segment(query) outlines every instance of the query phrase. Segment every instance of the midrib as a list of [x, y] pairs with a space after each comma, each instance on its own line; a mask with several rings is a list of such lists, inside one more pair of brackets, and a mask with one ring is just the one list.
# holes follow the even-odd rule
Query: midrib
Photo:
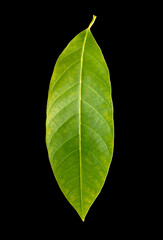
[[83, 217], [83, 204], [82, 187], [82, 164], [81, 147], [81, 105], [82, 89], [82, 77], [83, 63], [83, 59], [85, 47], [87, 37], [89, 29], [89, 27], [86, 31], [85, 37], [84, 38], [82, 50], [81, 55], [81, 61], [80, 72], [80, 76], [79, 93], [79, 153], [80, 169], [80, 194], [81, 208], [81, 212], [82, 220], [84, 220]]
[[86, 30], [85, 36], [84, 38], [82, 50], [81, 55], [81, 60], [80, 73], [80, 77], [79, 82], [80, 80], [79, 87], [79, 153], [80, 169], [80, 193], [81, 209], [81, 217], [84, 222], [83, 205], [83, 200], [82, 183], [82, 163], [81, 148], [82, 150], [81, 141], [81, 112], [82, 114], [81, 110], [81, 106], [82, 90], [82, 79], [83, 63], [83, 59], [85, 47], [88, 34], [88, 33], [96, 18], [95, 14], [94, 16], [93, 14], [93, 18], [89, 26]]

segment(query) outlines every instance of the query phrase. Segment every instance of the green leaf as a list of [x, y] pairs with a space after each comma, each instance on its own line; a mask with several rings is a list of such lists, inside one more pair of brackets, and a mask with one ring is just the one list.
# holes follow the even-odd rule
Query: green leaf
[[61, 190], [69, 202], [76, 210], [83, 221], [89, 209], [103, 187], [110, 165], [113, 153], [114, 132], [113, 117], [113, 108], [111, 96], [111, 87], [109, 75], [109, 71], [101, 51], [92, 34], [90, 29], [95, 20], [96, 16], [93, 16], [93, 19], [88, 28], [77, 35], [66, 47], [57, 60], [52, 76], [49, 89], [47, 107], [46, 132], [46, 141], [50, 163], [56, 179]]

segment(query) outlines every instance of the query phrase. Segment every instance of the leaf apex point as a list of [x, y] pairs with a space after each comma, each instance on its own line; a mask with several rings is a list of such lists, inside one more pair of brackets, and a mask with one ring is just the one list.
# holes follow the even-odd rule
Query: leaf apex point
[[85, 221], [85, 217], [83, 217], [81, 218], [83, 222]]
[[85, 217], [82, 213], [80, 216], [80, 217], [83, 223], [85, 221]]

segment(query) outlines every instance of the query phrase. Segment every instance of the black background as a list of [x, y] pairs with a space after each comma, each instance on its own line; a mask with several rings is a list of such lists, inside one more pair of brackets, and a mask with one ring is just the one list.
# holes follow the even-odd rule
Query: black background
[[[17, 223], [14, 231], [20, 233], [19, 229], [23, 229], [23, 234], [34, 234], [42, 236], [50, 233], [54, 235], [66, 233], [68, 237], [75, 235], [74, 229], [83, 236], [88, 232], [98, 234], [107, 233], [108, 237], [112, 234], [130, 235], [130, 228], [132, 235], [139, 234], [144, 228], [144, 223], [149, 214], [145, 195], [148, 188], [148, 179], [144, 176], [146, 172], [145, 166], [146, 158], [144, 152], [144, 136], [140, 133], [146, 122], [143, 117], [145, 113], [146, 98], [144, 98], [144, 85], [149, 80], [145, 78], [146, 67], [144, 63], [144, 57], [148, 48], [146, 40], [149, 31], [151, 20], [150, 10], [145, 6], [136, 2], [130, 5], [128, 3], [108, 4], [101, 9], [97, 6], [82, 6], [77, 2], [72, 8], [64, 2], [57, 6], [40, 3], [36, 6], [25, 4], [17, 6], [6, 31], [8, 38], [8, 48], [10, 52], [8, 59], [12, 64], [9, 76], [11, 83], [10, 90], [13, 96], [11, 102], [13, 130], [11, 141], [13, 147], [11, 160], [8, 164], [12, 174], [7, 173], [6, 180], [8, 175], [12, 176], [11, 184], [8, 190], [9, 196], [9, 203], [11, 210], [7, 215], [7, 221]], [[97, 16], [96, 20], [91, 30], [105, 57], [110, 73], [114, 111], [115, 134], [114, 153], [113, 158], [105, 184], [100, 194], [90, 209], [84, 223], [80, 219], [77, 213], [67, 201], [60, 190], [54, 177], [49, 163], [45, 140], [46, 105], [49, 85], [55, 63], [59, 55], [73, 37], [86, 28], [92, 19], [93, 14]], [[8, 14], [12, 11], [12, 6]]]

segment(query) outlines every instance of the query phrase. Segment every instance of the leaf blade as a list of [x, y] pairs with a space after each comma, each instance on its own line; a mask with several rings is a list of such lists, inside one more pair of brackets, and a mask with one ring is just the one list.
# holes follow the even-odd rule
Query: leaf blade
[[67, 46], [58, 59], [55, 66], [49, 88], [47, 107], [46, 132], [46, 141], [50, 162], [55, 176], [60, 188], [67, 199], [77, 212], [83, 221], [89, 209], [101, 190], [105, 181], [111, 161], [113, 152], [114, 131], [113, 116], [113, 108], [111, 96], [111, 89], [109, 73], [107, 66], [101, 51], [92, 34], [90, 29], [95, 20], [95, 15], [88, 28], [77, 35]]

